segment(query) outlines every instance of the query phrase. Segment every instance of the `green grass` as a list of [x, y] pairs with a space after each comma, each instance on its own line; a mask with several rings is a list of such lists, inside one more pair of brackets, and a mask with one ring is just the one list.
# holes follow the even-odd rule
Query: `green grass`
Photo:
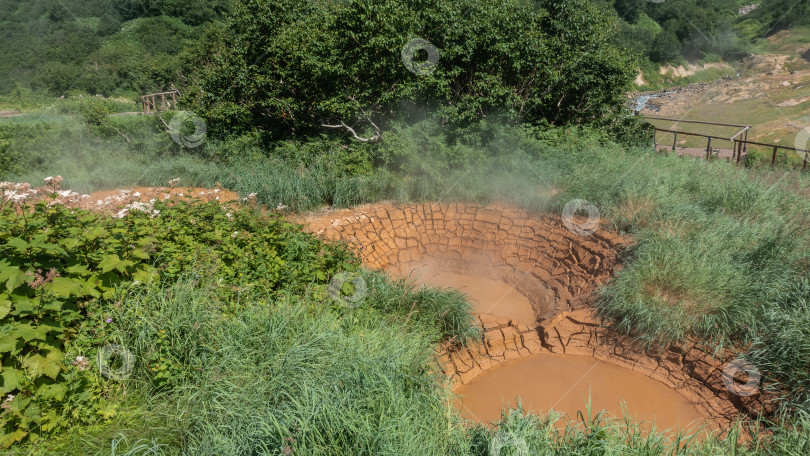
[[[589, 411], [560, 429], [558, 412], [530, 416], [519, 409], [504, 412], [499, 422], [487, 427], [462, 420], [452, 406], [452, 396], [432, 361], [433, 337], [425, 327], [414, 326], [399, 312], [377, 307], [378, 298], [370, 295], [362, 306], [352, 310], [328, 308], [313, 300], [269, 301], [261, 295], [247, 297], [238, 313], [223, 315], [217, 295], [205, 281], [183, 280], [167, 288], [158, 288], [128, 295], [114, 316], [118, 330], [110, 340], [123, 345], [137, 358], [133, 375], [118, 386], [111, 400], [121, 400], [120, 413], [108, 422], [21, 449], [20, 453], [101, 455], [144, 454], [168, 455], [193, 454], [283, 454], [285, 447], [306, 455], [395, 455], [404, 454], [489, 456], [493, 448], [501, 448], [502, 454], [563, 455], [620, 454], [657, 455], [671, 453], [673, 444], [681, 448], [680, 454], [799, 454], [808, 448], [808, 436], [799, 429], [777, 428], [774, 436], [739, 447], [736, 430], [724, 439], [644, 432], [630, 420], [612, 419]], [[170, 388], [156, 389], [151, 385], [156, 373], [145, 367], [157, 351], [187, 376]], [[410, 300], [413, 293], [400, 285], [378, 282], [369, 287], [388, 287], [387, 293], [397, 293]], [[767, 445], [774, 453], [759, 453]], [[810, 422], [804, 418], [798, 423], [806, 427]]]
[[[559, 213], [567, 202], [578, 197], [595, 203], [608, 227], [631, 234], [635, 240], [623, 269], [603, 291], [598, 310], [618, 329], [653, 345], [695, 336], [711, 347], [733, 346], [762, 370], [763, 385], [781, 394], [789, 422], [769, 445], [807, 445], [806, 427], [791, 428], [808, 410], [810, 334], [805, 309], [808, 301], [807, 270], [809, 195], [807, 177], [660, 155], [603, 142], [597, 133], [573, 130], [534, 131], [507, 127], [493, 129], [489, 136], [464, 142], [446, 141], [440, 127], [426, 123], [392, 130], [382, 145], [370, 151], [390, 166], [351, 175], [332, 155], [315, 153], [304, 163], [281, 155], [258, 157], [255, 151], [218, 163], [207, 157], [170, 149], [129, 153], [113, 135], [91, 151], [75, 151], [23, 176], [35, 181], [48, 174], [64, 174], [67, 183], [85, 191], [103, 186], [163, 183], [179, 175], [184, 185], [212, 185], [217, 182], [242, 193], [259, 192], [259, 200], [273, 207], [280, 202], [301, 211], [325, 204], [344, 206], [377, 200], [507, 202], [533, 210]], [[486, 430], [466, 441], [464, 426], [444, 403], [447, 393], [422, 374], [411, 378], [405, 373], [426, 367], [426, 355], [442, 334], [464, 333], [466, 311], [457, 297], [384, 286], [382, 279], [366, 276], [375, 286], [368, 310], [355, 313], [356, 322], [344, 314], [315, 311], [304, 298], [274, 305], [284, 311], [272, 312], [261, 296], [241, 301], [241, 311], [226, 318], [208, 298], [189, 298], [182, 303], [161, 303], [157, 296], [136, 298], [121, 317], [128, 322], [120, 337], [143, 355], [154, 338], [153, 328], [166, 327], [182, 372], [190, 372], [176, 393], [159, 400], [172, 402], [163, 416], [148, 405], [151, 419], [183, 431], [183, 447], [193, 453], [249, 454], [280, 446], [291, 436], [310, 454], [468, 454], [463, 442], [471, 442], [470, 454], [482, 454]], [[555, 454], [587, 454], [596, 448], [660, 455], [660, 441], [639, 437], [624, 441], [621, 429], [605, 423], [559, 440], [526, 416], [538, 448], [556, 448]], [[190, 353], [188, 325], [202, 327], [205, 353]], [[424, 305], [421, 316], [405, 324], [400, 318], [408, 313], [415, 295]], [[714, 441], [692, 454], [722, 454], [732, 443]], [[214, 367], [230, 376], [225, 389], [209, 379]], [[335, 377], [358, 387], [359, 394], [335, 388]], [[166, 436], [158, 432], [127, 434], [131, 446], [139, 436]], [[109, 443], [113, 433], [101, 428], [98, 432]], [[306, 423], [306, 431], [295, 431], [295, 423]], [[157, 145], [166, 139], [143, 137]]]

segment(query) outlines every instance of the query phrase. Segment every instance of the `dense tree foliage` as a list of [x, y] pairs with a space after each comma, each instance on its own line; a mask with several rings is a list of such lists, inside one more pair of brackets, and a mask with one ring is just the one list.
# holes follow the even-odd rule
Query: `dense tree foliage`
[[761, 25], [761, 33], [766, 34], [773, 33], [799, 25], [810, 25], [810, 3], [806, 0], [770, 0], [762, 2], [758, 8], [751, 12], [751, 20], [756, 21]]
[[[208, 24], [215, 23], [226, 17], [234, 0], [84, 0], [80, 2], [53, 0], [3, 0], [0, 4], [0, 94], [29, 89], [61, 96], [71, 90], [93, 94], [124, 95], [165, 89], [172, 83], [180, 85], [194, 68], [185, 67], [184, 50], [199, 40]], [[619, 27], [611, 40], [614, 44], [632, 51], [654, 63], [671, 63], [684, 59], [694, 60], [708, 57], [734, 59], [744, 57], [749, 41], [798, 25], [810, 25], [810, 2], [794, 0], [774, 0], [760, 3], [758, 7], [746, 15], [740, 15], [740, 8], [750, 2], [738, 0], [668, 0], [660, 2], [640, 0], [582, 0], [580, 11], [600, 11], [595, 15], [605, 21], [603, 11], [608, 10]], [[355, 2], [320, 0], [303, 1], [291, 10], [301, 11], [305, 4], [312, 10], [334, 8], [360, 12]], [[403, 29], [415, 34], [427, 24], [443, 24], [451, 29], [456, 27], [447, 16], [444, 21], [437, 19], [409, 24]], [[549, 1], [515, 0], [507, 3], [522, 4], [525, 11], [546, 11]], [[479, 23], [478, 28], [508, 29], [520, 35], [514, 25]], [[443, 14], [447, 8], [425, 5], [420, 15]], [[294, 23], [287, 9], [273, 23], [280, 26]], [[278, 2], [256, 0], [255, 8], [273, 9]], [[544, 27], [539, 16], [533, 19], [533, 27]], [[314, 24], [311, 10], [304, 15], [308, 24]], [[231, 30], [238, 30], [239, 18], [234, 17]], [[347, 30], [358, 25], [353, 18], [346, 24]], [[409, 21], [397, 18], [390, 23], [404, 24]], [[339, 16], [330, 19], [333, 23], [345, 19]], [[420, 2], [408, 2], [413, 10]], [[397, 10], [391, 7], [383, 9], [383, 13]], [[529, 38], [520, 38], [519, 42], [528, 44]], [[457, 6], [457, 12], [470, 6]], [[484, 14], [477, 17], [482, 20], [489, 18]]]
[[181, 69], [179, 53], [187, 42], [197, 38], [203, 25], [216, 20], [227, 11], [230, 0], [86, 0], [79, 2], [67, 2], [56, 0], [3, 0], [0, 4], [0, 68], [0, 94], [27, 88], [59, 95], [71, 90], [108, 95], [118, 93], [158, 90], [177, 80]]
[[[617, 37], [617, 44], [639, 51], [654, 62], [661, 63], [669, 63], [682, 58], [693, 60], [705, 57], [710, 54], [730, 59], [738, 58], [745, 54], [745, 42], [740, 38], [735, 25], [741, 17], [739, 13], [740, 2], [736, 0], [668, 0], [661, 2], [651, 2], [644, 0], [615, 0], [614, 7], [617, 14], [622, 20], [621, 32]], [[655, 30], [650, 28], [650, 21], [656, 24]]]
[[[434, 112], [442, 123], [462, 128], [484, 118], [518, 122], [564, 124], [611, 121], [620, 110], [635, 66], [630, 56], [607, 43], [615, 32], [615, 22], [602, 5], [585, 0], [545, 1], [446, 0], [430, 1], [417, 0], [318, 2], [299, 0], [237, 1], [227, 25], [202, 40], [197, 75], [192, 92], [194, 109], [207, 117], [211, 130], [241, 133], [254, 129], [275, 137], [325, 130], [322, 124], [338, 125], [342, 122], [371, 131], [372, 123], [398, 118], [416, 119]], [[423, 74], [409, 71], [402, 58], [403, 48], [413, 39], [424, 39], [437, 48], [438, 63]], [[426, 51], [418, 51], [413, 61], [426, 66]]]

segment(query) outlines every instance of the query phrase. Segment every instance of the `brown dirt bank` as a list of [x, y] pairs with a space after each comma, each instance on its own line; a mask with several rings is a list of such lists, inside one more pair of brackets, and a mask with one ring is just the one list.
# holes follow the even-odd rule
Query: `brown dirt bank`
[[476, 316], [485, 332], [485, 342], [465, 349], [445, 351], [438, 355], [439, 365], [456, 386], [468, 384], [485, 371], [505, 361], [543, 353], [587, 356], [641, 373], [673, 389], [695, 406], [704, 417], [726, 429], [741, 413], [744, 417], [770, 411], [760, 393], [745, 397], [733, 394], [726, 388], [722, 378], [723, 367], [735, 357], [733, 353], [712, 354], [695, 341], [670, 346], [658, 353], [650, 353], [631, 339], [614, 333], [596, 317], [593, 307], [596, 289], [607, 282], [621, 264], [621, 253], [631, 240], [601, 228], [589, 236], [581, 236], [566, 229], [560, 216], [549, 214], [530, 214], [518, 208], [500, 205], [480, 206], [462, 203], [432, 203], [401, 205], [385, 203], [337, 211], [324, 211], [296, 216], [296, 220], [314, 233], [331, 240], [343, 240], [357, 252], [367, 268], [392, 270], [396, 265], [432, 261], [445, 270], [490, 278], [511, 284], [532, 303], [536, 324], [529, 325], [501, 316], [483, 313]]

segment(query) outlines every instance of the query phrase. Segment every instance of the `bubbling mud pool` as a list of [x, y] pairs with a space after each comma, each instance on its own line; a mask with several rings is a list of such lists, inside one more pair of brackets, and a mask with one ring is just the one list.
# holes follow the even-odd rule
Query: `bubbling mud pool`
[[[480, 423], [488, 423], [499, 419], [502, 410], [517, 406], [519, 400], [524, 410], [534, 413], [543, 413], [551, 409], [564, 414], [563, 424], [569, 420], [579, 421], [578, 412], [588, 419], [587, 404], [591, 406], [590, 417], [604, 410], [608, 417], [622, 419], [626, 416], [646, 431], [654, 424], [657, 430], [674, 430], [694, 431], [705, 425], [705, 429], [714, 429], [686, 398], [661, 383], [628, 369], [585, 356], [542, 354], [507, 361], [481, 374], [470, 383], [458, 386], [455, 391], [458, 396], [454, 404], [465, 417]], [[395, 274], [409, 275], [418, 284], [457, 289], [469, 296], [476, 314], [489, 314], [508, 318], [532, 328], [538, 324], [529, 299], [508, 283], [477, 275], [444, 270], [437, 266], [438, 261], [424, 260], [401, 265], [389, 270]]]

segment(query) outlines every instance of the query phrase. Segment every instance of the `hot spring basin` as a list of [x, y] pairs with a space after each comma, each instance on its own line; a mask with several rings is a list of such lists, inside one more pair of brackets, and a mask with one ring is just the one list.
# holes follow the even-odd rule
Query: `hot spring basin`
[[626, 402], [626, 413], [632, 420], [640, 423], [648, 422], [641, 427], [649, 430], [649, 422], [655, 421], [656, 430], [672, 429], [695, 430], [706, 422], [692, 405], [683, 397], [663, 384], [630, 370], [589, 357], [545, 354], [525, 357], [505, 362], [485, 372], [466, 385], [459, 386], [454, 392], [459, 396], [455, 404], [465, 417], [481, 423], [486, 423], [500, 418], [500, 412], [509, 406], [516, 406], [518, 396], [525, 411], [542, 414], [550, 409], [565, 413], [568, 419], [578, 421], [577, 412], [581, 411], [587, 419], [586, 405], [590, 395], [591, 417], [603, 409], [614, 417], [623, 418], [622, 404]]

